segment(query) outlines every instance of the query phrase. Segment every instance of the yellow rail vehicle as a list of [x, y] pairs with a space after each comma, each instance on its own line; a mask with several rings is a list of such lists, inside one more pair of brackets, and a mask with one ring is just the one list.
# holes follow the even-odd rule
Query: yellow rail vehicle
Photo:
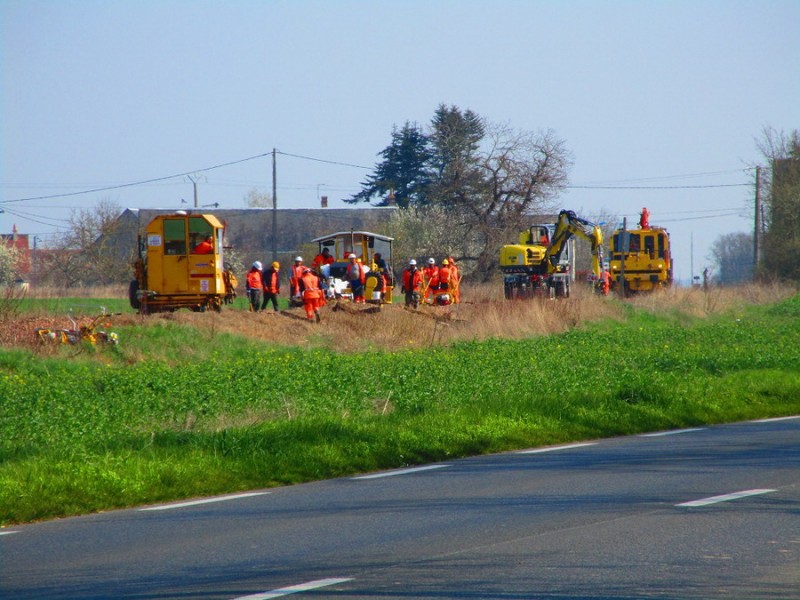
[[219, 311], [226, 293], [223, 262], [223, 240], [224, 226], [215, 216], [208, 214], [191, 214], [181, 211], [174, 214], [157, 216], [147, 225], [144, 235], [139, 237], [139, 255], [134, 264], [135, 278], [130, 284], [129, 295], [131, 306], [143, 314], [175, 310], [185, 308], [196, 311], [214, 310]]
[[624, 285], [624, 292], [648, 292], [667, 287], [673, 283], [673, 268], [669, 233], [665, 228], [649, 226], [649, 213], [646, 208], [642, 211], [638, 229], [621, 229], [614, 232], [611, 238], [609, 267], [612, 281], [612, 287], [618, 290], [620, 285]]
[[[326, 248], [332, 260], [328, 265], [323, 265], [320, 272], [328, 298], [354, 300], [353, 292], [346, 280], [346, 272], [349, 262], [349, 255], [354, 254], [367, 270], [364, 286], [366, 302], [376, 304], [391, 304], [393, 300], [394, 279], [392, 266], [393, 260], [393, 238], [383, 235], [366, 231], [335, 232], [315, 239], [311, 243], [318, 243], [320, 255]], [[377, 264], [376, 256], [380, 256], [381, 264]]]

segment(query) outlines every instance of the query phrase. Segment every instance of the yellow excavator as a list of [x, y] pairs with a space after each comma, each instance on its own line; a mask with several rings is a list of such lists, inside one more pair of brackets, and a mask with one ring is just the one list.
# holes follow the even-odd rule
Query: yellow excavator
[[540, 296], [551, 297], [569, 297], [571, 280], [569, 239], [573, 236], [578, 236], [590, 242], [593, 256], [592, 269], [595, 275], [599, 277], [603, 262], [602, 248], [603, 236], [599, 226], [577, 216], [574, 211], [562, 210], [559, 214], [557, 223], [551, 224], [535, 224], [520, 233], [518, 244], [502, 246], [500, 254], [500, 268], [504, 275], [504, 293], [506, 299]]

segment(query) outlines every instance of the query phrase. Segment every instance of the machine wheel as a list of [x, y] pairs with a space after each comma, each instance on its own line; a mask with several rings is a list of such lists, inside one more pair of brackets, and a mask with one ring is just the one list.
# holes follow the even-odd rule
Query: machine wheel
[[513, 300], [519, 295], [517, 286], [512, 283], [505, 282], [504, 287], [504, 291], [505, 299], [509, 300]]
[[139, 284], [138, 280], [132, 280], [129, 285], [129, 299], [131, 307], [137, 310], [140, 308], [140, 301], [137, 295], [139, 288]]

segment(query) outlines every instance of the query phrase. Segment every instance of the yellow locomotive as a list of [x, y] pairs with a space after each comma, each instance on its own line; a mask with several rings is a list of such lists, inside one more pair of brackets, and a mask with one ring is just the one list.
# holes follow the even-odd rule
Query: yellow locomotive
[[131, 306], [143, 314], [187, 308], [194, 311], [220, 310], [225, 297], [230, 291], [226, 281], [223, 263], [223, 240], [224, 226], [215, 216], [208, 214], [193, 214], [183, 211], [177, 213], [157, 216], [147, 226], [143, 235], [139, 236], [139, 248], [138, 257], [134, 262], [135, 279], [130, 283], [129, 298]]
[[622, 290], [623, 295], [627, 293], [646, 292], [652, 291], [670, 286], [673, 281], [673, 271], [669, 233], [662, 227], [654, 227], [649, 224], [649, 210], [643, 208], [637, 229], [620, 229], [615, 231], [611, 237], [609, 266], [613, 288], [620, 292], [620, 286], [624, 286]]

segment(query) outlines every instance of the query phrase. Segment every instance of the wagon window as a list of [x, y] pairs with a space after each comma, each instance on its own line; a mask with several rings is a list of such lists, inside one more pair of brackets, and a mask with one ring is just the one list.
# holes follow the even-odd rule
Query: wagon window
[[185, 224], [183, 219], [164, 219], [164, 230], [165, 252], [168, 255], [182, 255], [186, 254], [186, 239]]
[[649, 235], [644, 237], [645, 251], [652, 257], [654, 257], [655, 247], [655, 240], [653, 235]]
[[204, 219], [200, 217], [194, 217], [189, 219], [189, 226], [190, 246], [194, 248], [209, 236], [213, 236], [214, 234], [212, 225]]

